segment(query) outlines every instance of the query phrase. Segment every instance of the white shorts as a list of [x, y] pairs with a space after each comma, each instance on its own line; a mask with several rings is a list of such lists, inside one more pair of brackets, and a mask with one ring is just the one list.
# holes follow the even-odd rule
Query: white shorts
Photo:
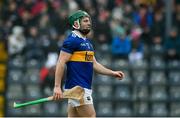
[[75, 107], [88, 104], [93, 104], [92, 91], [92, 90], [84, 88], [85, 93], [83, 98], [79, 100], [73, 99], [68, 99], [68, 104], [72, 106], [73, 107]]

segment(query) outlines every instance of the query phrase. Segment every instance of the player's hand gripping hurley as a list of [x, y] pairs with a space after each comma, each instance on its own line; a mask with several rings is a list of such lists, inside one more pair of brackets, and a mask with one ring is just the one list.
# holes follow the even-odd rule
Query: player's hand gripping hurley
[[[64, 92], [63, 93], [63, 98], [68, 98], [80, 100], [84, 95], [84, 89], [83, 88], [79, 86], [77, 86], [73, 87], [73, 88], [68, 90]], [[53, 96], [49, 96], [51, 97], [43, 98], [39, 99], [23, 103], [18, 103], [14, 102], [14, 106], [12, 107], [17, 108], [18, 108], [27, 106], [41, 103], [55, 100], [53, 98]]]

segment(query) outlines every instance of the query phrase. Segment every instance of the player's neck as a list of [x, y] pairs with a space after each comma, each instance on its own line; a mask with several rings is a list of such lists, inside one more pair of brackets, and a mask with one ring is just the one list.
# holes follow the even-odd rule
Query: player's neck
[[72, 31], [74, 33], [79, 37], [85, 39], [86, 37], [86, 35], [83, 35], [80, 31], [76, 30]]

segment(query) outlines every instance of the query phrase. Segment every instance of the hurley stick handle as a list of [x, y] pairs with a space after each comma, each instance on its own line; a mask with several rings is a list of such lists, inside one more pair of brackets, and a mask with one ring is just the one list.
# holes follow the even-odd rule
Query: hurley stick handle
[[48, 99], [49, 97], [45, 98], [43, 98], [36, 100], [23, 103], [19, 103], [19, 104], [15, 102], [14, 101], [14, 106], [12, 107], [17, 108], [18, 108], [31, 105], [37, 104], [49, 101], [50, 101], [52, 100]]
[[[63, 93], [63, 98], [65, 98], [78, 99], [78, 100], [82, 98], [84, 95], [84, 89], [79, 86], [77, 86], [73, 87], [73, 88], [68, 90], [64, 92]], [[14, 102], [13, 106], [14, 108], [18, 108], [31, 105], [37, 104], [45, 102], [52, 101], [53, 100], [53, 96], [50, 96], [50, 97], [38, 99], [39, 100], [35, 100], [23, 103], [18, 103]]]

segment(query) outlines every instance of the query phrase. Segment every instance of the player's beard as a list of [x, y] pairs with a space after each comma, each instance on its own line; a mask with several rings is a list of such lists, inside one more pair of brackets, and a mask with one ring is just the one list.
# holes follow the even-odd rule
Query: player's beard
[[79, 29], [79, 30], [83, 35], [87, 35], [90, 31], [92, 29]]

